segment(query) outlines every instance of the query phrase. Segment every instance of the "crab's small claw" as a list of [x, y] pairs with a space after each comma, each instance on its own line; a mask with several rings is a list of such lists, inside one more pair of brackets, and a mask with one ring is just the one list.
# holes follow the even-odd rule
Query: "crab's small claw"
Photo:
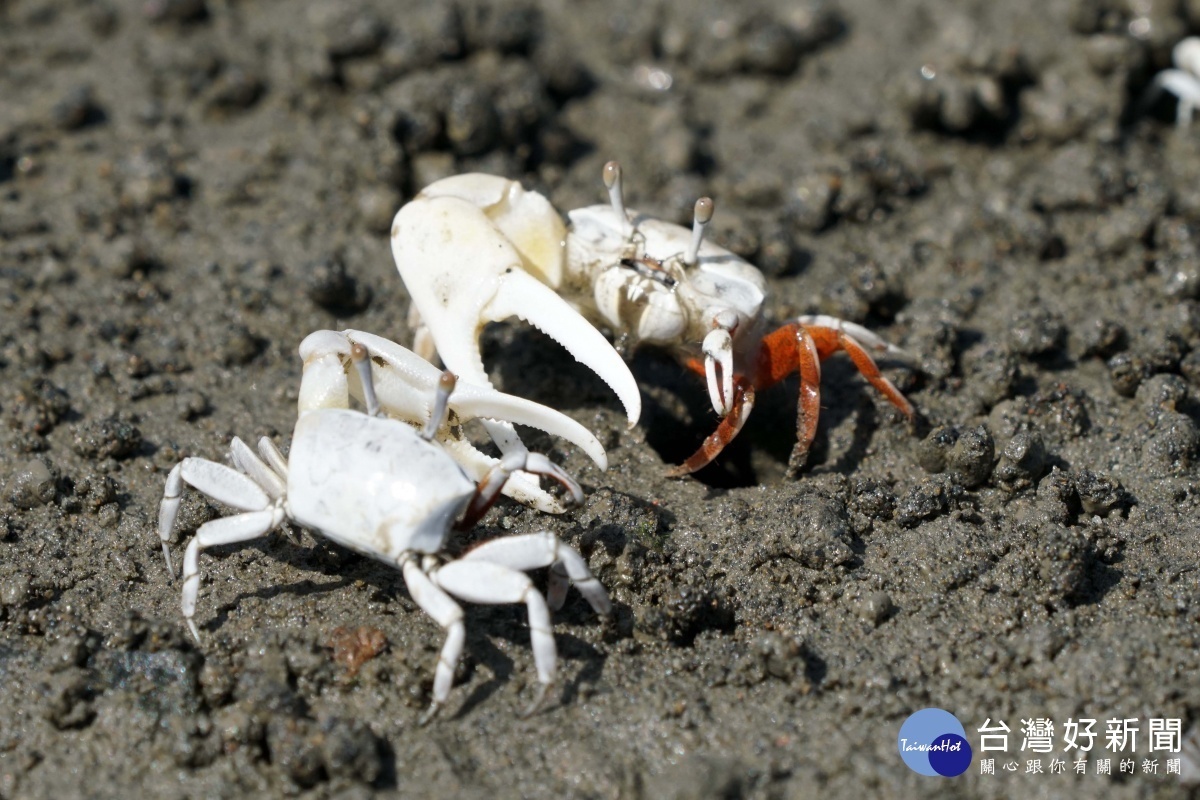
[[[477, 343], [484, 324], [518, 316], [549, 335], [611, 387], [623, 405], [632, 426], [640, 416], [640, 393], [631, 372], [605, 337], [534, 273], [553, 279], [555, 270], [543, 259], [547, 236], [527, 219], [507, 209], [507, 194], [494, 191], [496, 181], [519, 188], [519, 184], [487, 176], [458, 176], [448, 195], [438, 183], [399, 210], [392, 225], [392, 250], [401, 275], [444, 364], [467, 382], [490, 386]], [[553, 221], [547, 229], [563, 231], [561, 222], [546, 203]], [[501, 211], [479, 205], [495, 195]], [[489, 191], [471, 190], [473, 180], [487, 185]], [[556, 237], [559, 260], [563, 233]], [[541, 196], [522, 191], [522, 197]]]
[[[567, 504], [540, 486], [536, 476], [525, 472], [514, 472], [503, 486], [501, 493], [514, 500], [544, 513], [561, 514], [567, 510]], [[471, 479], [478, 483], [485, 480], [490, 472], [500, 464], [501, 460], [488, 455], [463, 438], [449, 438], [441, 440], [442, 446]], [[518, 456], [522, 453], [505, 454], [505, 457]]]
[[352, 343], [341, 333], [327, 330], [312, 333], [303, 340], [299, 348], [299, 354], [303, 362], [303, 369], [297, 404], [300, 416], [310, 411], [327, 408], [350, 408], [349, 383], [347, 376], [347, 367]]
[[465, 530], [475, 525], [494, 503], [505, 486], [523, 471], [531, 474], [545, 476], [559, 482], [568, 493], [574, 505], [583, 503], [583, 490], [570, 475], [541, 454], [525, 451], [517, 453], [509, 453], [492, 465], [482, 477], [478, 478], [476, 494], [464, 512], [458, 524], [459, 529]]
[[705, 356], [705, 372], [710, 400], [715, 411], [722, 417], [728, 414], [732, 397], [732, 378], [733, 374], [732, 351], [732, 338], [729, 332], [721, 328], [716, 328], [705, 337], [702, 348]]
[[738, 321], [735, 312], [725, 310], [714, 315], [713, 329], [705, 337], [702, 344], [702, 350], [705, 356], [705, 374], [710, 400], [715, 411], [723, 417], [730, 413], [733, 402], [734, 362], [733, 337]]

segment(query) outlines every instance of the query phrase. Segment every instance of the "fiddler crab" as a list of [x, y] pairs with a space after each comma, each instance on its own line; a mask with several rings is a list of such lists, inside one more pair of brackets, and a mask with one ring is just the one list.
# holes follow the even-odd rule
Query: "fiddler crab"
[[1200, 106], [1200, 37], [1186, 37], [1174, 46], [1171, 57], [1176, 68], [1163, 70], [1156, 75], [1147, 90], [1141, 103], [1142, 108], [1150, 106], [1164, 90], [1176, 96], [1178, 100], [1176, 111], [1176, 126], [1183, 129], [1190, 125], [1195, 109]]
[[[199, 641], [194, 615], [200, 583], [199, 556], [205, 548], [259, 539], [289, 522], [315, 531], [345, 547], [399, 568], [413, 601], [448, 632], [435, 671], [432, 704], [420, 721], [427, 722], [447, 700], [464, 644], [463, 612], [453, 598], [483, 604], [525, 603], [540, 691], [526, 713], [537, 711], [553, 683], [557, 660], [549, 610], [562, 607], [569, 585], [574, 584], [599, 615], [611, 613], [609, 597], [577, 551], [547, 531], [486, 541], [453, 560], [441, 555], [453, 530], [467, 529], [483, 516], [518, 469], [559, 482], [577, 504], [583, 497], [576, 481], [540, 453], [509, 453], [488, 468], [478, 484], [463, 469], [447, 433], [447, 415], [509, 414], [516, 421], [539, 420], [553, 430], [569, 428], [555, 411], [482, 387], [457, 384], [451, 372], [440, 373], [431, 388], [427, 380], [430, 363], [409, 375], [362, 342], [378, 339], [362, 333], [322, 331], [305, 339], [310, 353], [345, 353], [367, 412], [347, 408], [345, 372], [307, 372], [289, 454], [286, 458], [268, 437], [260, 438], [257, 454], [236, 436], [229, 447], [233, 467], [201, 458], [185, 458], [169, 472], [159, 514], [158, 531], [169, 571], [174, 574], [168, 547], [185, 485], [240, 512], [202, 524], [188, 545], [183, 562], [182, 611], [191, 633]], [[549, 566], [547, 599], [540, 594], [524, 571]], [[398, 416], [426, 422], [420, 431]], [[423, 403], [412, 398], [428, 389], [430, 398]], [[384, 394], [391, 405], [385, 417], [380, 397]], [[376, 393], [376, 372], [387, 379]], [[392, 344], [391, 356], [404, 349]]]
[[[737, 435], [753, 407], [756, 392], [799, 372], [797, 439], [788, 465], [791, 472], [803, 466], [816, 432], [820, 403], [820, 362], [844, 350], [862, 375], [909, 419], [914, 408], [876, 366], [873, 355], [904, 355], [860, 325], [823, 315], [801, 316], [771, 331], [763, 314], [766, 284], [759, 269], [703, 237], [715, 209], [709, 197], [697, 201], [691, 230], [624, 207], [620, 165], [610, 161], [602, 171], [610, 203], [569, 211], [566, 225], [545, 197], [503, 177], [468, 173], [434, 182], [396, 213], [391, 232], [392, 253], [411, 297], [410, 323], [415, 329], [415, 350], [428, 358], [436, 352], [448, 369], [488, 386], [477, 340], [485, 323], [518, 316], [548, 334], [611, 386], [624, 406], [632, 427], [640, 414], [639, 390], [627, 366], [594, 325], [610, 329], [625, 350], [645, 343], [673, 350], [706, 381], [709, 399], [721, 422], [695, 453], [667, 474], [678, 478], [708, 465]], [[494, 425], [488, 429], [503, 452], [519, 452], [522, 446], [510, 427]]]

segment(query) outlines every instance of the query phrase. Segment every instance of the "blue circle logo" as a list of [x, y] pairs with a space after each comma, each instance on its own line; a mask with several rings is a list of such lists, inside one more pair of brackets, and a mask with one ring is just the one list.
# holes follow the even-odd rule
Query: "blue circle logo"
[[955, 777], [965, 772], [970, 766], [973, 754], [963, 726], [953, 714], [939, 708], [924, 708], [910, 715], [901, 726], [898, 738], [898, 750], [905, 764], [919, 774], [929, 776]]

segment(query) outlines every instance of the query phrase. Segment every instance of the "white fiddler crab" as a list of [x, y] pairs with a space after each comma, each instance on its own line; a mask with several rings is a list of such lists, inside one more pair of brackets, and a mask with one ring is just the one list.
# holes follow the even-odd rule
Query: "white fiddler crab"
[[[695, 453], [668, 473], [675, 477], [690, 474], [710, 463], [741, 429], [754, 404], [755, 392], [800, 372], [797, 439], [788, 467], [800, 469], [815, 435], [820, 404], [820, 362], [843, 349], [864, 377], [907, 417], [913, 418], [913, 407], [877, 367], [872, 355], [904, 355], [860, 325], [827, 316], [802, 316], [770, 332], [763, 314], [766, 284], [761, 272], [741, 258], [703, 238], [715, 206], [709, 197], [697, 201], [691, 230], [624, 207], [619, 164], [609, 161], [602, 172], [610, 203], [569, 211], [566, 225], [544, 196], [504, 177], [467, 173], [437, 181], [398, 211], [391, 230], [393, 256], [412, 299], [410, 322], [416, 329], [416, 351], [430, 357], [434, 349], [448, 368], [479, 382], [486, 381], [477, 341], [484, 323], [517, 316], [546, 332], [614, 388], [634, 425], [641, 410], [636, 385], [626, 366], [592, 324], [609, 329], [628, 350], [644, 343], [671, 349], [706, 380], [710, 402], [722, 421]], [[488, 428], [504, 452], [520, 448], [507, 431]]]
[[1179, 129], [1189, 127], [1195, 110], [1200, 105], [1200, 37], [1185, 37], [1172, 48], [1172, 60], [1175, 68], [1162, 70], [1156, 75], [1147, 89], [1141, 102], [1142, 109], [1149, 107], [1164, 90], [1175, 95], [1178, 101], [1176, 108], [1176, 124]]
[[[399, 568], [413, 601], [448, 632], [436, 666], [431, 707], [421, 721], [429, 720], [448, 698], [465, 639], [463, 613], [454, 598], [482, 604], [525, 603], [540, 690], [528, 714], [540, 707], [554, 681], [557, 658], [549, 612], [562, 606], [570, 583], [575, 585], [598, 614], [609, 615], [611, 601], [578, 552], [547, 531], [490, 540], [451, 560], [441, 555], [452, 530], [469, 528], [489, 509], [514, 471], [521, 470], [555, 479], [580, 503], [583, 492], [573, 479], [543, 455], [525, 452], [505, 455], [477, 485], [434, 437], [444, 424], [456, 382], [452, 373], [443, 373], [431, 397], [432, 412], [422, 432], [402, 421], [380, 415], [367, 348], [354, 342], [350, 351], [367, 412], [329, 406], [300, 413], [288, 458], [266, 437], [259, 440], [258, 454], [235, 436], [229, 448], [233, 467], [200, 458], [185, 458], [169, 472], [159, 513], [158, 531], [169, 571], [174, 574], [168, 548], [185, 484], [240, 513], [203, 523], [189, 543], [183, 562], [182, 611], [191, 633], [199, 641], [194, 615], [200, 583], [199, 554], [207, 548], [261, 538], [288, 522], [313, 530], [345, 547]], [[548, 598], [542, 596], [524, 571], [549, 566]], [[500, 393], [473, 386], [477, 398]]]
[[[351, 397], [364, 403], [363, 386], [351, 359], [354, 345], [361, 345], [369, 352], [373, 382], [381, 413], [419, 426], [431, 418], [433, 401], [442, 371], [417, 354], [383, 337], [356, 330], [335, 331], [323, 330], [308, 335], [298, 349], [304, 365], [298, 404], [300, 414], [322, 408], [349, 408]], [[607, 456], [601, 443], [583, 425], [555, 410], [516, 396], [504, 394], [470, 379], [462, 379], [449, 401], [449, 414], [434, 437], [471, 478], [479, 482], [498, 461], [475, 448], [463, 434], [462, 425], [472, 419], [481, 419], [485, 424], [516, 423], [536, 428], [571, 442], [585, 452], [602, 471], [607, 469]], [[535, 476], [519, 471], [504, 485], [503, 494], [546, 513], [562, 513], [566, 508], [559, 499], [541, 488]]]

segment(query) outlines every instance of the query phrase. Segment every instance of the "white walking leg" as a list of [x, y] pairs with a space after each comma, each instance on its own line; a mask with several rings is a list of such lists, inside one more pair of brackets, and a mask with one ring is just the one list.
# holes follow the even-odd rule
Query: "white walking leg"
[[248, 476], [267, 493], [272, 500], [278, 500], [286, 494], [286, 485], [283, 479], [265, 462], [257, 455], [239, 437], [234, 437], [230, 444], [231, 455], [235, 466]]
[[211, 499], [242, 511], [257, 511], [265, 509], [270, 504], [270, 499], [265, 491], [248, 476], [219, 463], [199, 458], [186, 458], [174, 467], [167, 477], [158, 517], [158, 530], [169, 574], [175, 576], [171, 562], [168, 543], [173, 531], [181, 500], [184, 483], [190, 485]]
[[165, 484], [163, 497], [160, 503], [158, 519], [158, 532], [168, 573], [172, 579], [175, 575], [169, 552], [169, 540], [173, 532], [174, 526], [181, 500], [183, 488], [183, 481], [181, 476], [183, 461], [173, 467], [168, 476]]
[[213, 520], [201, 526], [191, 541], [185, 553], [183, 572], [182, 611], [190, 631], [199, 644], [200, 637], [193, 619], [200, 582], [198, 558], [201, 551], [214, 546], [243, 542], [264, 536], [280, 525], [286, 517], [280, 505], [265, 509]]
[[549, 613], [546, 602], [527, 575], [509, 567], [474, 559], [454, 561], [443, 566], [430, 576], [435, 583], [448, 593], [462, 600], [482, 604], [499, 604], [525, 602], [527, 609], [532, 648], [538, 679], [542, 686], [534, 702], [526, 711], [527, 716], [540, 707], [554, 681], [557, 657]]
[[564, 577], [574, 584], [596, 612], [602, 615], [611, 614], [611, 603], [603, 586], [590, 572], [581, 554], [549, 531], [494, 539], [482, 544], [465, 553], [461, 561], [481, 561], [523, 571], [551, 565], [550, 607], [556, 609], [561, 607], [565, 590]]
[[401, 565], [406, 585], [413, 601], [441, 627], [446, 630], [447, 636], [439, 655], [435, 673], [432, 705], [419, 721], [420, 725], [426, 724], [434, 716], [448, 697], [453, 683], [453, 676], [464, 646], [465, 634], [462, 610], [418, 565], [414, 559], [410, 558]]
[[258, 449], [261, 456], [280, 477], [286, 482], [288, 474], [287, 460], [275, 444], [266, 436], [260, 438], [258, 445]]

